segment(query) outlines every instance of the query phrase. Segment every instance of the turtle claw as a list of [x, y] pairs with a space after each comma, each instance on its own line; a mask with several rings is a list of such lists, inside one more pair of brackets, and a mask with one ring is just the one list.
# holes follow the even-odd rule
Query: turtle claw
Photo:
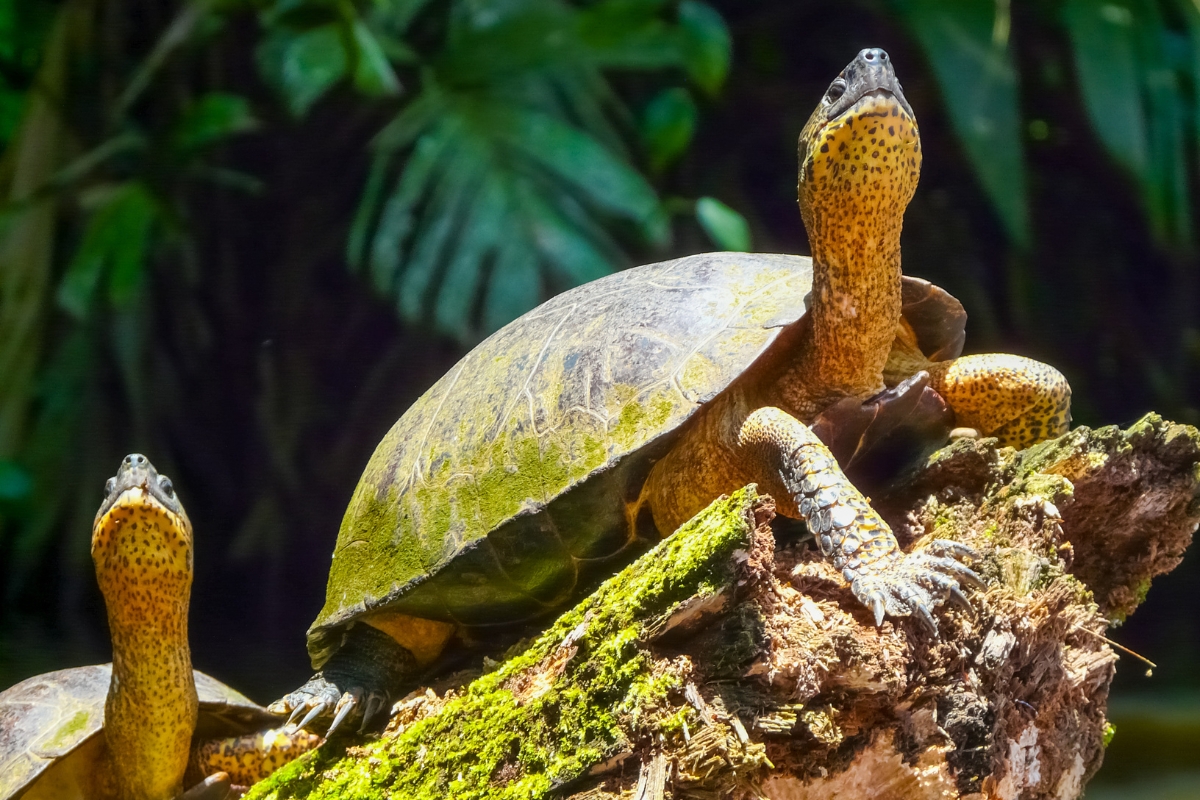
[[884, 621], [886, 610], [884, 595], [879, 590], [871, 593], [868, 601], [873, 613], [876, 627], [880, 627]]
[[335, 716], [325, 735], [326, 739], [331, 738], [347, 717], [360, 708], [360, 702], [363, 696], [363, 690], [358, 687], [353, 687], [342, 695], [335, 709]]
[[359, 729], [360, 734], [365, 733], [372, 721], [386, 705], [388, 701], [387, 695], [381, 692], [373, 692], [368, 695], [365, 709]]
[[[291, 727], [296, 720], [306, 711], [307, 705], [300, 704], [293, 708], [284, 726], [286, 728]], [[273, 713], [280, 714], [286, 713], [286, 708], [281, 705], [282, 701], [277, 701], [267, 709]]]
[[298, 725], [299, 728], [304, 728], [314, 719], [324, 713], [329, 706], [327, 702], [318, 702], [312, 706], [307, 715], [302, 719]]
[[927, 605], [921, 602], [915, 603], [915, 609], [918, 618], [928, 630], [930, 634], [936, 638], [938, 635], [938, 629], [936, 621], [932, 615]]
[[951, 602], [962, 611], [973, 617], [974, 615], [974, 609], [965, 595], [964, 595], [959, 586], [955, 585], [949, 588], [948, 595]]

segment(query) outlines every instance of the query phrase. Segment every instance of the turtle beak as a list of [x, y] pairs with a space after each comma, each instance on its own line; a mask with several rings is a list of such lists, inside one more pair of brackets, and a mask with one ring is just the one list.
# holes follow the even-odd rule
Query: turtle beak
[[833, 119], [847, 112], [868, 97], [894, 97], [910, 118], [916, 118], [905, 98], [888, 54], [880, 48], [868, 48], [861, 51], [840, 74], [838, 80], [844, 81], [845, 89], [844, 93], [832, 103], [827, 113], [829, 119]]

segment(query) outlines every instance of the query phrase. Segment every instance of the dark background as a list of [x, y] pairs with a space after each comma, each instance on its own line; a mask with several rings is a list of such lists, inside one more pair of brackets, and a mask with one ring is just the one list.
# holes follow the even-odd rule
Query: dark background
[[[54, 668], [109, 660], [103, 605], [91, 572], [87, 542], [104, 481], [127, 451], [141, 450], [174, 479], [197, 531], [191, 630], [194, 664], [266, 703], [309, 676], [303, 633], [322, 603], [326, 571], [342, 510], [374, 445], [403, 410], [499, 320], [528, 308], [469, 298], [456, 315], [428, 312], [455, 277], [451, 250], [434, 260], [435, 288], [414, 305], [403, 281], [355, 257], [355, 220], [373, 243], [388, 227], [370, 198], [370, 174], [403, 175], [414, 150], [371, 141], [387, 123], [431, 94], [432, 76], [450, 95], [554, 113], [607, 150], [592, 167], [633, 176], [613, 203], [509, 154], [495, 163], [535, 182], [577, 232], [554, 253], [529, 244], [538, 299], [584, 279], [591, 246], [608, 270], [737, 243], [739, 212], [758, 252], [809, 252], [795, 202], [795, 137], [831, 79], [864, 46], [886, 48], [920, 122], [926, 157], [920, 187], [905, 216], [904, 271], [932, 280], [961, 298], [969, 313], [967, 352], [1018, 352], [1059, 366], [1073, 384], [1076, 425], [1127, 424], [1149, 411], [1200, 424], [1200, 299], [1194, 243], [1200, 14], [1189, 2], [1045, 3], [715, 1], [711, 7], [632, 0], [592, 25], [617, 44], [580, 67], [578, 55], [532, 47], [602, 4], [393, 2], [357, 12], [319, 2], [204, 6], [191, 23], [175, 3], [45, 4], [4, 0], [0, 29], [5, 205], [0, 217], [0, 391], [0, 686]], [[1193, 552], [1175, 572], [1156, 581], [1146, 602], [1112, 637], [1158, 663], [1152, 679], [1141, 664], [1123, 655], [1114, 692], [1118, 733], [1096, 788], [1135, 786], [1148, 798], [1199, 786], [1169, 771], [1189, 768], [1200, 741], [1200, 566]], [[997, 144], [955, 121], [955, 111], [978, 100], [979, 77], [950, 57], [983, 50], [999, 58], [1016, 78], [1008, 129], [1004, 102], [981, 106], [1003, 133]], [[287, 48], [321, 26], [343, 32], [342, 72], [327, 81], [314, 70], [286, 78]], [[537, 79], [579, 71], [606, 123], [544, 100]], [[441, 205], [434, 190], [416, 202], [416, 241], [444, 216], [460, 236], [472, 223], [465, 206]], [[61, 93], [47, 92], [57, 123], [29, 135], [30, 104], [55, 57], [62, 62]], [[540, 20], [464, 46], [486, 12]], [[697, 219], [692, 202], [703, 195], [730, 206], [734, 223]], [[20, 190], [20, 158], [51, 143], [40, 171]], [[390, 71], [353, 34], [358, 23], [377, 34]], [[981, 179], [990, 146], [998, 164], [1015, 151], [1014, 169]], [[657, 223], [637, 216], [647, 190], [659, 198]], [[411, 241], [395, 248], [401, 273], [419, 258]], [[484, 256], [490, 286], [517, 281]], [[1088, 80], [1109, 87], [1108, 96], [1087, 95]], [[183, 44], [162, 46], [174, 23]]]

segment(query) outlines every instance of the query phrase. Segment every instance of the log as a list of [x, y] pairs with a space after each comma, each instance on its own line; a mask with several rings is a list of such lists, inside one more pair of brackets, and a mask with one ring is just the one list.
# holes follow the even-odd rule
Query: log
[[253, 788], [251, 798], [569, 798], [573, 800], [685, 798], [1070, 798], [1078, 796], [1101, 764], [1110, 727], [1104, 713], [1118, 658], [1104, 632], [1134, 611], [1155, 577], [1177, 566], [1200, 521], [1200, 431], [1150, 415], [1128, 428], [1081, 429], [1023, 452], [997, 447], [995, 440], [961, 440], [941, 450], [876, 502], [907, 550], [941, 537], [962, 541], [981, 553], [974, 567], [989, 586], [970, 595], [974, 613], [941, 608], [937, 638], [909, 618], [889, 619], [878, 629], [835, 570], [795, 533], [772, 532], [773, 503], [750, 487], [721, 499], [477, 679], [456, 689], [422, 691], [401, 702], [384, 736], [364, 744], [329, 743]]

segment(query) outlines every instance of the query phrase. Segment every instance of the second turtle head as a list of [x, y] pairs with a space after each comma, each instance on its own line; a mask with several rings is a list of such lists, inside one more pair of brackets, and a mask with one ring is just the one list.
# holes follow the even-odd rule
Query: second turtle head
[[193, 541], [191, 524], [169, 478], [160, 474], [146, 457], [140, 454], [129, 454], [122, 462], [116, 474], [106, 482], [104, 499], [95, 518], [92, 540], [92, 554], [101, 588], [108, 597], [112, 588], [141, 584], [145, 587], [153, 586], [169, 593], [190, 585], [192, 570], [192, 551]]

